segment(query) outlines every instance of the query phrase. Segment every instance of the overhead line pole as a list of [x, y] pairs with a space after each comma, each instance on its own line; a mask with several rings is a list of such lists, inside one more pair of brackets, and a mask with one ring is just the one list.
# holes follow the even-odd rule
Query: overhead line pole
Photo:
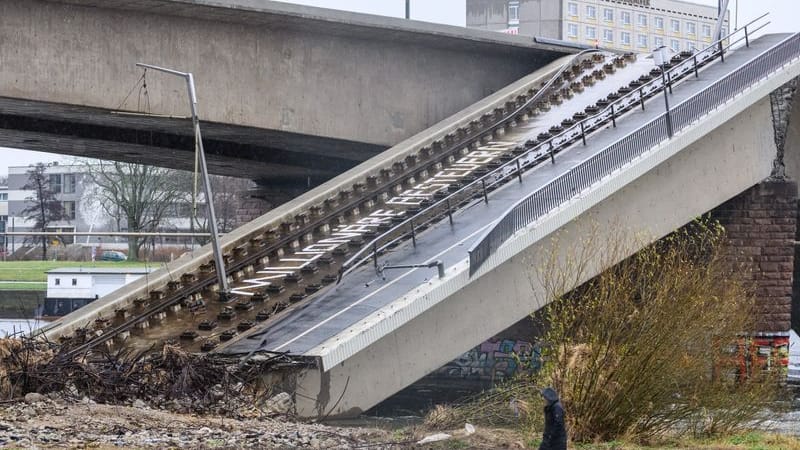
[[220, 300], [225, 302], [228, 296], [229, 290], [222, 252], [218, 238], [218, 230], [210, 182], [208, 174], [201, 133], [197, 108], [197, 100], [193, 74], [141, 63], [136, 63], [137, 67], [147, 68], [184, 78], [187, 84], [194, 131], [198, 154], [199, 163], [205, 196], [208, 209], [212, 246], [218, 280]]

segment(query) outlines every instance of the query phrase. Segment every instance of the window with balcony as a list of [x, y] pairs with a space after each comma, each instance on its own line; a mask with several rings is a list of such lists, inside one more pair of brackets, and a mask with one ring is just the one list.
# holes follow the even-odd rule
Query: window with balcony
[[664, 28], [664, 19], [661, 17], [655, 17], [654, 19], [654, 23], [655, 29], [659, 30], [663, 30]]
[[627, 32], [621, 32], [620, 37], [620, 39], [622, 44], [627, 46], [631, 45], [631, 33]]
[[567, 5], [568, 14], [574, 17], [578, 15], [578, 7], [577, 3], [570, 2]]
[[613, 30], [608, 29], [604, 29], [603, 32], [603, 40], [610, 43], [614, 41], [614, 35]]
[[673, 19], [670, 21], [671, 25], [671, 31], [674, 33], [679, 33], [680, 31], [681, 26], [680, 25], [680, 21], [675, 19]]
[[648, 36], [643, 34], [639, 34], [637, 38], [638, 46], [638, 47], [643, 48], [647, 48], [648, 46]]
[[519, 1], [510, 1], [508, 4], [508, 25], [519, 25]]
[[624, 11], [620, 13], [620, 19], [623, 25], [631, 26], [631, 13], [626, 11]]
[[638, 25], [642, 27], [646, 27], [648, 24], [648, 18], [646, 14], [638, 14]]
[[568, 37], [575, 38], [577, 38], [578, 34], [578, 25], [573, 23], [569, 23], [568, 25], [567, 23], [567, 33]]
[[587, 26], [585, 29], [585, 34], [587, 39], [596, 39], [597, 35], [596, 34], [596, 29], [595, 27]]
[[608, 8], [604, 8], [603, 11], [603, 17], [604, 21], [609, 22], [613, 22], [614, 18], [614, 13], [613, 9]]
[[589, 19], [596, 19], [596, 7], [588, 5], [586, 7], [586, 18]]

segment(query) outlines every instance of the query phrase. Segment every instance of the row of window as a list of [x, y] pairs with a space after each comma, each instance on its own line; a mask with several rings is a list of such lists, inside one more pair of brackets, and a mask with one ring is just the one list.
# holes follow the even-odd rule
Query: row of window
[[[636, 43], [638, 47], [647, 49], [651, 48], [650, 36], [643, 34], [636, 34], [637, 39]], [[627, 46], [632, 46], [632, 33], [623, 31], [619, 32], [619, 44]], [[615, 31], [611, 29], [602, 29], [602, 41], [611, 44], [615, 43]], [[596, 27], [586, 26], [584, 32], [585, 39], [592, 41], [597, 41], [598, 37]], [[571, 38], [578, 38], [578, 24], [567, 24], [567, 35]], [[665, 45], [664, 37], [656, 36], [652, 38], [652, 47], [655, 48]], [[675, 51], [681, 51], [681, 41], [677, 39], [670, 39], [669, 46]], [[685, 41], [683, 49], [688, 50], [696, 49], [697, 45], [695, 41]]]
[[[683, 27], [688, 35], [697, 35], [697, 23], [692, 21], [685, 21], [682, 27], [682, 21], [678, 19], [670, 19], [670, 30], [675, 33], [680, 33]], [[597, 20], [597, 7], [590, 5], [585, 5], [584, 18], [590, 20]], [[632, 23], [632, 13], [629, 11], [619, 11], [619, 19], [622, 25], [630, 26]], [[611, 8], [603, 8], [603, 20], [606, 22], [614, 22], [615, 18], [615, 10]], [[665, 30], [665, 17], [655, 16], [653, 19], [653, 25], [656, 30]], [[641, 27], [648, 27], [648, 14], [637, 13], [637, 25]], [[578, 17], [579, 12], [577, 3], [570, 2], [568, 5], [568, 14], [573, 17]], [[711, 25], [702, 23], [701, 28], [703, 37], [710, 38], [712, 33]]]
[[[55, 278], [54, 281], [54, 285], [59, 286], [61, 285], [60, 278]], [[77, 284], [77, 280], [76, 278], [72, 278], [72, 286], [76, 286]]]

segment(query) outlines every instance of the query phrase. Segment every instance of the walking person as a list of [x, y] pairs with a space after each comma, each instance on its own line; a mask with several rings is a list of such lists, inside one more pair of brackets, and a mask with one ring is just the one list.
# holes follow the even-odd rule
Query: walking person
[[557, 393], [553, 388], [549, 388], [542, 389], [541, 394], [545, 401], [544, 411], [545, 419], [545, 424], [542, 441], [538, 450], [567, 450], [567, 435], [565, 421], [564, 410]]

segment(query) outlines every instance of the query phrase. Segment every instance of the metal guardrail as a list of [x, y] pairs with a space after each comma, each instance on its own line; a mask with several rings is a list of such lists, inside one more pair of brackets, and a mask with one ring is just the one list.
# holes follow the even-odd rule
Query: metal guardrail
[[[588, 188], [672, 136], [672, 132], [683, 129], [765, 77], [800, 55], [800, 34], [794, 34], [733, 72], [608, 147], [517, 203], [469, 250], [470, 276], [508, 239], [515, 233], [575, 197]], [[720, 41], [704, 51], [717, 47], [721, 57], [724, 50]], [[744, 39], [749, 46], [749, 34], [745, 31]], [[729, 46], [741, 40], [733, 41]]]
[[[766, 14], [755, 19], [740, 29], [731, 33], [693, 55], [692, 59], [686, 60], [666, 71], [666, 81], [656, 78], [611, 103], [598, 113], [579, 122], [555, 136], [531, 146], [526, 145], [527, 151], [443, 198], [438, 199], [369, 242], [344, 263], [340, 270], [340, 279], [371, 258], [374, 265], [378, 270], [378, 256], [394, 247], [401, 241], [410, 238], [416, 246], [416, 233], [428, 224], [441, 219], [442, 211], [446, 211], [452, 225], [452, 209], [482, 195], [488, 201], [486, 192], [513, 177], [521, 177], [522, 171], [539, 163], [548, 157], [554, 163], [556, 151], [570, 145], [578, 139], [585, 141], [587, 134], [610, 122], [616, 124], [616, 117], [640, 104], [644, 107], [644, 100], [655, 95], [667, 86], [671, 89], [673, 83], [693, 72], [697, 75], [699, 68], [718, 58], [724, 58], [724, 51], [743, 39], [749, 46], [749, 36], [767, 25], [760, 25], [755, 29], [747, 30], [756, 22], [764, 18]], [[525, 104], [496, 124], [487, 128], [483, 134], [488, 134], [514, 119], [530, 105], [534, 104], [559, 76], [584, 54], [593, 50], [586, 50], [577, 54], [573, 60], [565, 64], [538, 93]], [[745, 35], [739, 39], [731, 42], [731, 37], [739, 32]]]
[[[472, 198], [474, 188], [480, 184], [479, 180], [471, 183], [426, 207], [370, 241], [345, 262], [341, 266], [339, 279], [370, 258], [374, 259], [376, 267], [378, 253], [386, 251], [401, 240], [410, 237], [416, 244], [415, 235], [418, 226], [427, 222], [439, 213], [444, 206], [450, 214], [452, 207]], [[478, 141], [487, 136], [491, 136], [497, 129], [504, 128], [509, 122], [518, 120], [530, 108], [535, 108], [539, 101], [551, 94], [551, 89], [562, 74], [581, 61], [587, 54], [598, 53], [598, 49], [587, 49], [578, 53], [561, 67], [534, 95], [520, 106], [491, 125], [487, 126], [475, 137], [470, 138], [459, 143], [456, 147], [467, 147], [471, 142]], [[480, 178], [484, 179], [493, 174], [500, 173], [500, 169], [507, 166], [507, 164], [496, 170]]]

